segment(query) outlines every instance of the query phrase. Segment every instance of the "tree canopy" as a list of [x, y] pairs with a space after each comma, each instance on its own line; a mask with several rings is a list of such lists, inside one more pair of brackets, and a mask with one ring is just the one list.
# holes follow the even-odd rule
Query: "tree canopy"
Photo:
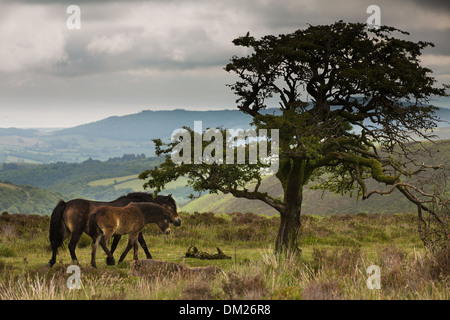
[[[279, 129], [279, 167], [276, 175], [283, 187], [284, 196], [281, 200], [259, 191], [262, 163], [233, 165], [221, 163], [178, 164], [169, 157], [180, 140], [165, 144], [156, 139], [157, 155], [166, 154], [166, 161], [158, 167], [143, 172], [140, 177], [148, 180], [145, 185], [160, 191], [166, 183], [181, 176], [190, 177], [194, 190], [230, 193], [235, 196], [264, 201], [280, 212], [281, 223], [276, 242], [276, 251], [296, 251], [301, 209], [303, 187], [309, 182], [316, 181], [316, 187], [342, 193], [356, 189], [363, 200], [375, 193], [389, 193], [396, 188], [417, 205], [419, 211], [435, 212], [449, 203], [441, 193], [429, 191], [420, 186], [405, 182], [404, 178], [429, 169], [445, 169], [444, 165], [432, 166], [414, 163], [409, 155], [423, 149], [411, 142], [431, 139], [439, 118], [435, 115], [436, 107], [429, 103], [434, 96], [447, 96], [448, 84], [438, 87], [430, 69], [421, 66], [419, 58], [424, 48], [434, 45], [428, 42], [406, 40], [408, 33], [389, 26], [372, 29], [361, 23], [347, 23], [340, 21], [330, 25], [309, 26], [289, 34], [268, 35], [258, 39], [248, 34], [232, 41], [237, 46], [247, 48], [248, 55], [232, 57], [224, 70], [237, 75], [238, 80], [229, 86], [237, 97], [236, 104], [241, 111], [254, 117], [252, 122], [258, 130]], [[368, 190], [365, 181], [370, 178], [390, 187], [385, 190]], [[280, 109], [280, 114], [264, 114], [262, 110], [276, 104]], [[252, 191], [246, 188], [248, 181], [255, 181]], [[209, 145], [203, 140], [203, 150]], [[196, 133], [189, 129], [193, 139]], [[269, 137], [269, 143], [276, 143]]]

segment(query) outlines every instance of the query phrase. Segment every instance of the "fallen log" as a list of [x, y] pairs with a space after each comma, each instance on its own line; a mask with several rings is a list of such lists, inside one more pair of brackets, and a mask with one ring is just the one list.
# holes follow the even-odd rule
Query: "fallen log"
[[191, 246], [192, 247], [189, 247], [187, 253], [186, 251], [185, 257], [201, 259], [213, 260], [220, 259], [231, 259], [231, 257], [226, 255], [222, 252], [220, 248], [217, 247], [218, 254], [211, 254], [207, 252], [200, 251], [197, 247], [193, 246]]

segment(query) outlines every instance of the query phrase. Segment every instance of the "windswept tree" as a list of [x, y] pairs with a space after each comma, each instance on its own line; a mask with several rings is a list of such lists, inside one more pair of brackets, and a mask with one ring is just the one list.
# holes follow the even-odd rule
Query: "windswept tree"
[[[263, 163], [234, 165], [222, 163], [176, 163], [169, 157], [181, 140], [165, 143], [155, 139], [158, 155], [166, 154], [166, 161], [159, 166], [140, 175], [140, 179], [149, 179], [144, 185], [160, 192], [165, 184], [182, 176], [188, 177], [194, 190], [229, 193], [236, 197], [259, 200], [273, 207], [280, 213], [281, 221], [275, 245], [276, 252], [292, 252], [298, 249], [297, 239], [299, 231], [303, 189], [308, 183], [315, 182], [316, 187], [341, 193], [356, 190], [363, 200], [374, 194], [387, 194], [397, 189], [418, 206], [419, 214], [426, 211], [440, 221], [444, 229], [448, 230], [448, 223], [437, 214], [448, 205], [448, 194], [427, 190], [426, 186], [413, 184], [405, 179], [428, 169], [445, 169], [443, 164], [434, 165], [416, 164], [412, 155], [424, 146], [418, 141], [430, 140], [439, 119], [434, 112], [438, 109], [430, 104], [431, 98], [438, 96], [447, 96], [448, 85], [438, 87], [430, 69], [421, 66], [419, 58], [423, 49], [434, 44], [427, 42], [406, 40], [408, 33], [388, 26], [372, 29], [361, 23], [345, 23], [341, 21], [330, 25], [310, 26], [290, 34], [268, 35], [258, 39], [248, 34], [233, 41], [236, 46], [246, 48], [247, 56], [234, 56], [224, 70], [237, 75], [238, 80], [229, 86], [238, 97], [236, 101], [239, 110], [252, 116], [256, 129], [279, 129], [279, 167], [276, 175], [284, 190], [284, 199], [277, 199], [259, 189]], [[368, 190], [367, 179], [374, 179], [386, 189]], [[279, 106], [280, 113], [268, 114], [261, 111], [269, 106]], [[203, 141], [202, 151], [209, 146]], [[195, 131], [189, 130], [194, 141]], [[247, 187], [251, 181], [255, 182], [252, 188]]]

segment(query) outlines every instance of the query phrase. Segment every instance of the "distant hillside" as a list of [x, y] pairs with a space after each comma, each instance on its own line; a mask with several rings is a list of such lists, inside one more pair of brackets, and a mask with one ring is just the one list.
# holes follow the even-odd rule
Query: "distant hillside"
[[224, 126], [224, 128], [250, 128], [249, 124], [252, 120], [252, 117], [237, 110], [199, 111], [190, 111], [181, 110], [163, 111], [153, 111], [147, 110], [136, 114], [132, 114], [119, 117], [118, 116], [110, 117], [100, 121], [58, 131], [53, 134], [57, 136], [80, 135], [105, 138], [117, 140], [146, 141], [157, 138], [169, 138], [174, 130], [184, 126], [193, 127], [195, 121], [203, 121], [203, 129], [210, 127]]
[[[368, 212], [369, 213], [401, 213], [416, 212], [417, 208], [404, 197], [400, 192], [396, 191], [389, 195], [375, 195], [364, 201], [353, 198], [348, 195], [342, 196], [326, 191], [312, 190], [305, 187], [303, 195], [302, 213], [307, 214], [327, 215], [331, 214]], [[218, 194], [206, 194], [186, 204], [180, 209], [189, 213], [200, 212], [211, 212], [218, 213], [241, 212], [250, 212], [270, 215], [277, 214], [276, 210], [261, 201], [236, 198], [229, 194], [227, 195], [220, 193]], [[416, 158], [419, 162], [424, 161], [428, 164], [438, 164], [446, 162], [448, 163], [450, 159], [450, 140], [442, 141], [435, 145], [429, 145], [429, 149], [433, 151], [433, 158], [426, 157]], [[268, 193], [274, 197], [281, 198], [283, 193], [281, 185], [275, 176], [270, 176], [264, 178], [259, 191]], [[372, 189], [377, 185], [373, 182], [367, 184]], [[382, 187], [378, 189], [386, 189]]]
[[[102, 161], [89, 159], [81, 163], [66, 163], [62, 162], [38, 165], [21, 168], [21, 167], [0, 171], [0, 180], [7, 181], [17, 185], [31, 185], [51, 191], [61, 193], [65, 199], [80, 197], [98, 200], [112, 200], [126, 193], [134, 191], [132, 187], [127, 187], [116, 189], [113, 182], [109, 185], [90, 185], [90, 181], [113, 178], [112, 181], [117, 177], [133, 175], [137, 176], [140, 172], [158, 165], [162, 159], [154, 158], [147, 158], [142, 155], [138, 156], [134, 155], [125, 155], [120, 158], [112, 158], [107, 161]], [[141, 181], [141, 185], [145, 182]]]
[[50, 214], [59, 200], [63, 198], [63, 195], [57, 192], [48, 191], [40, 188], [27, 185], [16, 185], [5, 182], [0, 182], [0, 212], [17, 213], [29, 213], [46, 215]]
[[174, 110], [170, 111], [144, 111], [134, 114], [110, 117], [103, 120], [74, 127], [50, 132], [33, 129], [0, 128], [0, 163], [47, 163], [60, 161], [73, 162], [81, 162], [91, 158], [99, 160], [106, 160], [112, 157], [118, 157], [124, 154], [139, 154], [143, 153], [149, 156], [154, 156], [154, 145], [152, 139], [160, 138], [169, 139], [173, 131], [184, 126], [193, 127], [195, 121], [202, 120], [204, 130], [208, 127], [241, 128], [246, 129], [250, 127], [251, 117], [235, 109], [235, 110], [201, 111]]
[[[90, 159], [80, 163], [67, 163], [63, 162], [48, 164], [0, 164], [0, 210], [11, 212], [49, 214], [53, 208], [60, 199], [68, 200], [78, 197], [99, 200], [112, 200], [124, 194], [134, 191], [142, 191], [144, 181], [137, 179], [138, 174], [161, 163], [162, 158], [148, 158], [143, 155], [126, 155], [104, 161]], [[303, 213], [325, 215], [335, 213], [381, 212], [385, 213], [414, 211], [414, 207], [398, 194], [386, 196], [375, 196], [365, 201], [356, 201], [352, 198], [325, 192], [322, 199], [322, 192], [307, 189], [304, 193]], [[180, 209], [189, 212], [200, 212], [211, 211], [217, 213], [231, 212], [235, 211], [272, 214], [276, 212], [261, 202], [234, 198], [229, 195], [205, 195], [193, 201], [188, 203], [188, 195], [194, 192], [191, 188], [185, 187], [186, 179], [181, 178], [168, 184], [162, 194], [172, 193]], [[450, 139], [434, 146], [433, 160], [437, 163], [450, 159]], [[275, 177], [266, 177], [260, 188], [276, 197], [282, 194], [280, 185]]]
[[[343, 214], [347, 213], [354, 214], [362, 212], [371, 213], [403, 213], [414, 212], [417, 208], [398, 192], [388, 196], [375, 195], [364, 201], [358, 200], [354, 197], [338, 195], [327, 191], [313, 190], [305, 188], [303, 196], [302, 214], [314, 214], [322, 216], [333, 214]], [[207, 194], [183, 206], [180, 210], [191, 213], [198, 212], [231, 213], [229, 212], [251, 212], [259, 214], [273, 215], [278, 213], [276, 210], [261, 201], [236, 198], [229, 194], [227, 195], [220, 193], [218, 195], [212, 194]], [[283, 195], [281, 185], [275, 176], [270, 176], [265, 179], [259, 189], [263, 192], [267, 192], [275, 197], [281, 198]]]
[[[98, 160], [106, 160], [112, 157], [119, 157], [125, 154], [144, 154], [148, 156], [154, 156], [154, 146], [152, 139], [158, 138], [169, 139], [173, 131], [184, 126], [193, 127], [194, 121], [201, 120], [203, 124], [203, 130], [209, 127], [237, 128], [248, 129], [253, 118], [236, 109], [231, 110], [203, 111], [174, 110], [170, 111], [144, 111], [134, 114], [110, 117], [99, 121], [79, 126], [49, 132], [35, 129], [0, 128], [0, 163], [48, 163], [62, 161], [80, 163], [90, 158]], [[442, 122], [436, 133], [443, 139], [450, 138], [449, 123]], [[450, 109], [440, 109], [437, 115], [443, 119], [450, 122]], [[266, 113], [280, 113], [279, 109], [266, 109]]]

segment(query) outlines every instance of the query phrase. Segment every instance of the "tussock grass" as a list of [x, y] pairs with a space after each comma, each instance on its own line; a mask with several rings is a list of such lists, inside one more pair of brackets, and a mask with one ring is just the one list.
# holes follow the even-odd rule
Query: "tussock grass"
[[[83, 237], [77, 251], [81, 266], [81, 288], [69, 290], [65, 284], [70, 275], [66, 271], [70, 261], [68, 250], [60, 250], [56, 265], [49, 270], [45, 266], [50, 257], [48, 250], [48, 217], [17, 215], [0, 215], [0, 299], [54, 300], [63, 299], [249, 299], [319, 299], [333, 300], [356, 299], [450, 299], [450, 249], [433, 254], [424, 250], [417, 233], [417, 222], [414, 215], [340, 215], [328, 217], [303, 216], [301, 232], [298, 239], [303, 253], [298, 256], [282, 256], [273, 254], [273, 244], [280, 218], [248, 214], [236, 213], [225, 215], [197, 214], [182, 214], [183, 224], [180, 228], [173, 227], [170, 235], [162, 235], [155, 226], [147, 226], [144, 230], [144, 235], [154, 259], [196, 266], [217, 265], [225, 271], [211, 279], [200, 275], [164, 274], [145, 275], [134, 273], [130, 266], [131, 254], [121, 265], [105, 266], [103, 251], [99, 253], [98, 270], [89, 267], [90, 255], [89, 237]], [[204, 251], [215, 252], [219, 246], [232, 260], [201, 260], [183, 257], [191, 244]], [[378, 265], [381, 270], [381, 290], [368, 290], [366, 269], [371, 265]], [[127, 243], [123, 239], [117, 249], [120, 253]], [[144, 258], [142, 250], [139, 257]]]

